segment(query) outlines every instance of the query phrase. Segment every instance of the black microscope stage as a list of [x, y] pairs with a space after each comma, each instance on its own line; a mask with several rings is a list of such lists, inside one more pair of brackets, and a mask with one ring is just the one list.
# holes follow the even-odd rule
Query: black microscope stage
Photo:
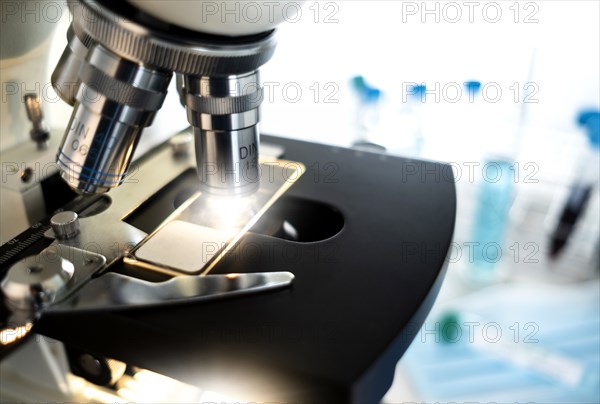
[[[187, 383], [242, 399], [258, 402], [333, 403], [377, 403], [392, 384], [396, 364], [416, 335], [431, 307], [442, 283], [454, 226], [456, 207], [455, 183], [448, 165], [267, 136], [262, 136], [261, 141], [284, 147], [284, 159], [304, 163], [307, 171], [266, 213], [230, 254], [219, 262], [212, 273], [289, 271], [296, 276], [291, 288], [217, 301], [129, 311], [67, 314], [47, 313], [36, 326], [35, 331], [61, 341], [70, 346], [160, 373]], [[147, 212], [147, 220], [139, 220], [138, 227], [152, 220]]]

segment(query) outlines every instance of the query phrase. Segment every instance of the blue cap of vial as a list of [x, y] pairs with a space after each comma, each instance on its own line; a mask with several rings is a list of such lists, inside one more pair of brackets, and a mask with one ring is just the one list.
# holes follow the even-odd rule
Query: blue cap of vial
[[381, 97], [382, 91], [375, 87], [370, 86], [366, 81], [364, 77], [359, 75], [352, 78], [351, 81], [352, 86], [356, 91], [361, 99], [362, 102], [369, 103], [373, 103], [378, 101]]
[[578, 125], [584, 127], [587, 132], [588, 139], [593, 147], [600, 149], [600, 111], [596, 110], [584, 110], [579, 113], [577, 119]]
[[352, 85], [354, 89], [360, 92], [364, 90], [367, 86], [366, 81], [364, 77], [360, 75], [356, 76], [354, 76], [351, 80]]
[[411, 95], [415, 98], [422, 100], [425, 98], [426, 94], [426, 90], [427, 88], [425, 84], [421, 84], [413, 86]]
[[370, 88], [367, 88], [363, 96], [364, 101], [369, 102], [376, 102], [380, 99], [381, 95], [381, 90], [380, 90], [376, 88], [368, 87]]
[[481, 82], [479, 81], [465, 81], [464, 86], [467, 91], [469, 95], [473, 95], [480, 91], [481, 86]]

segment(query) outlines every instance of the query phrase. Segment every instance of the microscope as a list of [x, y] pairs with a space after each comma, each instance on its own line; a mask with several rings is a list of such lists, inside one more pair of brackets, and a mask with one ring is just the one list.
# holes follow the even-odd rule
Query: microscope
[[[3, 192], [19, 195], [30, 226], [0, 246], [1, 340], [3, 400], [28, 401], [48, 400], [32, 391], [19, 392], [18, 381], [44, 368], [54, 369], [55, 398], [90, 397], [90, 387], [118, 397], [119, 386], [146, 370], [207, 391], [217, 391], [245, 402], [346, 403], [379, 402], [391, 385], [396, 364], [421, 327], [441, 286], [453, 232], [456, 208], [454, 179], [449, 165], [259, 134], [260, 105], [264, 97], [258, 70], [275, 52], [276, 26], [301, 6], [291, 1], [252, 3], [262, 18], [239, 18], [250, 3], [234, 2], [131, 0], [127, 2], [79, 0], [67, 2], [72, 18], [67, 34], [67, 45], [50, 79], [55, 92], [74, 109], [59, 144], [45, 126], [38, 96], [24, 93], [23, 105], [32, 127], [27, 145], [17, 145], [2, 155]], [[164, 105], [168, 88], [173, 79], [190, 128], [165, 132], [165, 141], [138, 157], [135, 149], [144, 142], [144, 132]], [[37, 176], [28, 149], [56, 153], [50, 169]]]

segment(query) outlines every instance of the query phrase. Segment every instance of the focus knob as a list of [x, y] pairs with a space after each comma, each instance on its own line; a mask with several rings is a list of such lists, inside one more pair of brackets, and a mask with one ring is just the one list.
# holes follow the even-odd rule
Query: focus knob
[[66, 286], [73, 276], [74, 270], [73, 264], [56, 254], [47, 253], [25, 258], [12, 266], [0, 284], [7, 306], [14, 310], [33, 313], [54, 300], [57, 294]]
[[55, 234], [58, 239], [68, 239], [73, 237], [78, 234], [80, 225], [77, 213], [70, 211], [64, 211], [54, 215], [50, 221], [51, 226]]

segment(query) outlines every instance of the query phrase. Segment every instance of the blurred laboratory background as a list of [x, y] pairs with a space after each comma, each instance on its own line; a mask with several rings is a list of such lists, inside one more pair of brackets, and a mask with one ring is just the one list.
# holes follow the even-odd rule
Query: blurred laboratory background
[[[388, 403], [415, 402], [598, 402], [600, 393], [599, 208], [600, 2], [590, 1], [449, 2], [367, 1], [308, 2], [298, 22], [281, 27], [279, 51], [262, 72], [267, 89], [262, 126], [264, 132], [361, 149], [449, 162], [453, 168], [458, 191], [458, 215], [447, 277], [436, 305], [397, 369], [396, 380], [384, 401]], [[419, 246], [405, 253], [427, 255], [427, 246]]]
[[[599, 207], [600, 1], [413, 2], [409, 1], [308, 1], [300, 14], [280, 28], [278, 51], [261, 72], [265, 87], [261, 132], [374, 152], [443, 161], [451, 164], [458, 191], [458, 215], [446, 280], [435, 307], [397, 368], [396, 379], [383, 402], [571, 402], [592, 403], [600, 400]], [[71, 111], [58, 100], [47, 115], [54, 118]], [[405, 253], [427, 255], [428, 246], [416, 246]], [[52, 41], [62, 50], [63, 32]], [[448, 176], [448, 171], [429, 175]], [[171, 114], [164, 108], [159, 114]]]

